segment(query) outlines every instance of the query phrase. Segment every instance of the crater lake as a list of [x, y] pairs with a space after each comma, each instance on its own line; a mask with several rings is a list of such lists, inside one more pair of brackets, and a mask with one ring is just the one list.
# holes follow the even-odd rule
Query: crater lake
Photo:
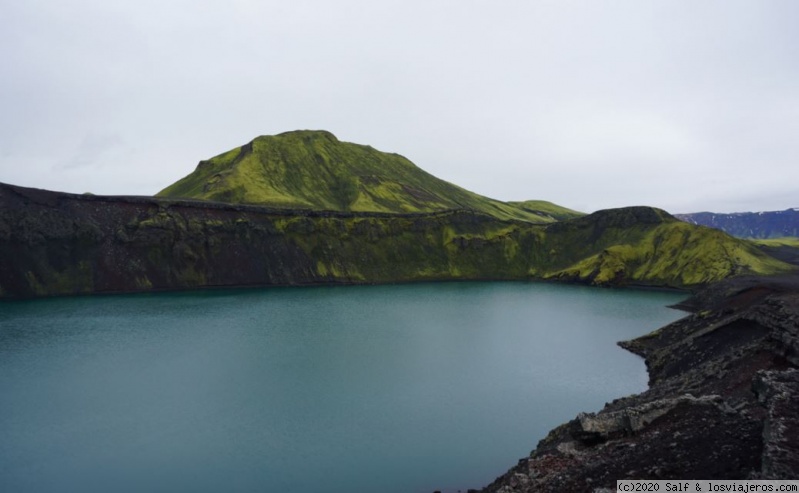
[[277, 288], [61, 298], [0, 303], [0, 491], [18, 492], [222, 492], [338, 493], [342, 492], [425, 493], [483, 487], [529, 453], [550, 429], [584, 411], [597, 411], [608, 401], [647, 388], [644, 360], [617, 347], [615, 342], [642, 335], [685, 315], [666, 306], [686, 297], [679, 293], [516, 282], [472, 282], [371, 286]]

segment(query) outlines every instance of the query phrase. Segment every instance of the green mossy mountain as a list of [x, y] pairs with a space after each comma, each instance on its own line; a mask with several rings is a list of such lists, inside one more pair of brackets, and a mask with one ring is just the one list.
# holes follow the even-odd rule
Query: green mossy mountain
[[[551, 225], [546, 229], [556, 244], [569, 253], [567, 263], [571, 263], [555, 274], [560, 277], [572, 278], [597, 284], [651, 283], [672, 286], [692, 286], [708, 284], [729, 277], [747, 274], [771, 275], [792, 271], [792, 267], [764, 253], [749, 242], [735, 238], [715, 229], [691, 225], [678, 220], [663, 210], [646, 207], [630, 207], [596, 212], [588, 216]], [[558, 250], [554, 247], [550, 262], [554, 265], [563, 265], [555, 260]]]
[[640, 285], [684, 288], [706, 284], [739, 274], [774, 274], [791, 271], [793, 267], [766, 255], [749, 242], [731, 237], [722, 232], [681, 222], [663, 211], [645, 207], [615, 209], [550, 224], [535, 224], [519, 220], [502, 220], [490, 215], [468, 210], [454, 210], [430, 213], [390, 213], [322, 211], [145, 197], [112, 197], [59, 193], [0, 184], [0, 296], [13, 298], [88, 293], [186, 289], [199, 287], [372, 283], [448, 280], [553, 280], [611, 286]]
[[419, 168], [403, 156], [378, 151], [368, 146], [339, 141], [332, 133], [324, 131], [294, 131], [272, 136], [261, 136], [245, 145], [199, 163], [195, 171], [157, 194], [161, 197], [200, 199], [219, 202], [257, 204], [280, 208], [358, 212], [384, 212], [395, 213], [432, 212], [448, 210], [470, 210], [490, 215], [499, 219], [515, 219], [544, 224], [566, 217], [575, 217], [580, 213], [545, 202], [506, 203], [478, 195], [435, 177]]

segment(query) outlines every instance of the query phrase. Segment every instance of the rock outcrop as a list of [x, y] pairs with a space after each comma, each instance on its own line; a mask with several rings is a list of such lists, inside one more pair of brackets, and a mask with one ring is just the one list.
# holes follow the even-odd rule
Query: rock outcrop
[[755, 380], [754, 390], [760, 403], [765, 406], [767, 411], [763, 431], [763, 449], [762, 476], [766, 478], [781, 479], [796, 479], [799, 469], [799, 421], [799, 370], [793, 369], [783, 371], [760, 371]]

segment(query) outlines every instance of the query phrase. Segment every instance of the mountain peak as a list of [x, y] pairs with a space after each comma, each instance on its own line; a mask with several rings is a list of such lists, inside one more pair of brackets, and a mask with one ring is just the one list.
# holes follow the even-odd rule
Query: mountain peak
[[564, 223], [555, 224], [550, 227], [556, 229], [596, 229], [601, 231], [608, 229], [624, 229], [643, 226], [648, 227], [678, 221], [674, 217], [664, 210], [647, 206], [631, 206], [618, 208], [600, 210]]
[[656, 224], [664, 222], [677, 220], [665, 210], [649, 206], [629, 206], [627, 207], [600, 210], [593, 213], [588, 216], [594, 220], [604, 220], [624, 226], [637, 223], [650, 224]]
[[463, 189], [427, 173], [401, 155], [381, 152], [369, 146], [340, 141], [331, 132], [323, 130], [296, 130], [272, 136], [259, 136], [247, 144], [201, 162], [195, 171], [157, 194], [164, 197], [202, 199], [222, 202], [262, 204], [280, 208], [393, 213], [423, 213], [448, 210], [469, 210], [506, 220], [519, 220], [538, 223], [548, 223], [558, 219], [558, 207], [551, 204], [541, 210], [491, 199]]
[[326, 130], [306, 130], [296, 130], [284, 132], [273, 136], [266, 135], [260, 136], [257, 139], [273, 138], [280, 137], [314, 139], [324, 139], [333, 142], [340, 142], [333, 133]]

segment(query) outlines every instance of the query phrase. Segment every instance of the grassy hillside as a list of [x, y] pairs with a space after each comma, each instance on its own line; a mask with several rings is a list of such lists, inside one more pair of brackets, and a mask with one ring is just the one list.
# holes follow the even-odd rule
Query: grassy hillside
[[526, 211], [545, 216], [549, 216], [558, 221], [577, 218], [586, 215], [584, 213], [563, 207], [548, 201], [540, 200], [528, 200], [526, 201], [512, 202], [507, 202], [507, 204], [517, 207]]
[[456, 209], [474, 210], [500, 219], [520, 220], [537, 223], [547, 223], [574, 212], [548, 203], [527, 207], [527, 203], [509, 204], [478, 195], [432, 176], [398, 154], [383, 153], [368, 146], [342, 142], [327, 131], [295, 131], [272, 136], [262, 136], [245, 145], [200, 163], [195, 171], [157, 194], [161, 197], [202, 199], [222, 202], [260, 204], [283, 208], [346, 211], [389, 212], [393, 213], [428, 212]]
[[582, 218], [546, 227], [555, 255], [559, 248], [569, 252], [570, 260], [575, 260], [572, 264], [558, 269], [562, 262], [553, 261], [554, 272], [546, 273], [547, 277], [572, 278], [599, 284], [616, 284], [630, 282], [682, 286], [705, 284], [733, 276], [745, 274], [758, 274], [769, 275], [792, 271], [793, 267], [766, 254], [747, 241], [734, 238], [718, 230], [684, 223], [661, 210], [644, 207], [633, 207], [598, 212]]
[[779, 238], [766, 239], [754, 240], [751, 241], [757, 245], [764, 246], [776, 247], [781, 246], [786, 246], [795, 248], [799, 248], [799, 237], [783, 237]]
[[775, 258], [794, 265], [799, 265], [799, 238], [795, 237], [783, 237], [778, 238], [755, 240], [749, 240], [762, 251]]

